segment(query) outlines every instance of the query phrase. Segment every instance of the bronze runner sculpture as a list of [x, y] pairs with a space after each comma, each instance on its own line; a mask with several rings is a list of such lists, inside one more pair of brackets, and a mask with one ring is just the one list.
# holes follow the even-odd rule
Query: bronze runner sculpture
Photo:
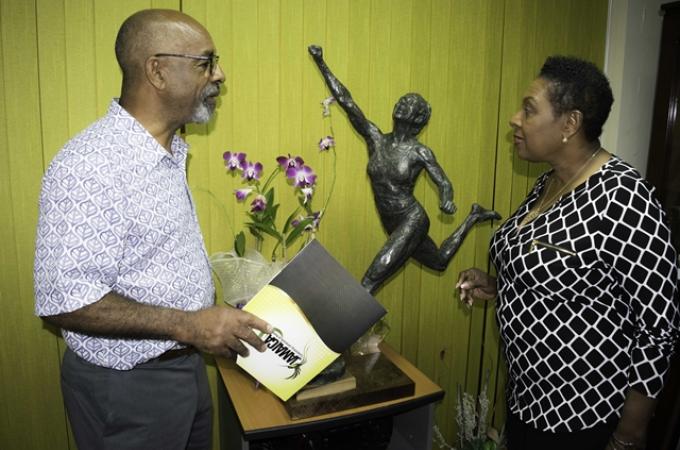
[[453, 200], [453, 189], [451, 183], [437, 161], [432, 150], [418, 141], [417, 136], [427, 123], [431, 114], [431, 106], [418, 93], [409, 93], [398, 99], [393, 111], [393, 131], [384, 134], [374, 123], [367, 119], [354, 101], [348, 89], [338, 80], [325, 63], [321, 46], [311, 45], [308, 49], [333, 96], [346, 113], [353, 127], [365, 139], [369, 157], [367, 170], [373, 191], [375, 203], [383, 226], [389, 235], [387, 242], [382, 247], [363, 276], [362, 285], [372, 294], [411, 257], [427, 267], [439, 271], [444, 271], [474, 224], [489, 220], [500, 220], [500, 215], [494, 211], [490, 211], [475, 203], [463, 223], [438, 247], [428, 235], [430, 222], [427, 213], [413, 194], [415, 183], [423, 168], [438, 187], [441, 211], [452, 215], [456, 210]]

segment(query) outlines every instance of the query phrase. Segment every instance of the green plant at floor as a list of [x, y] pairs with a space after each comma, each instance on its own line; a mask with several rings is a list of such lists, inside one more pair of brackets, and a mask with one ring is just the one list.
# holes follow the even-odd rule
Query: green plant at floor
[[456, 421], [458, 428], [457, 443], [459, 447], [453, 447], [446, 442], [438, 427], [434, 425], [434, 433], [435, 441], [440, 449], [459, 450], [501, 450], [505, 449], [503, 428], [500, 432], [489, 425], [489, 411], [488, 384], [491, 370], [487, 370], [483, 386], [476, 400], [473, 395], [463, 391], [459, 384], [457, 388]]

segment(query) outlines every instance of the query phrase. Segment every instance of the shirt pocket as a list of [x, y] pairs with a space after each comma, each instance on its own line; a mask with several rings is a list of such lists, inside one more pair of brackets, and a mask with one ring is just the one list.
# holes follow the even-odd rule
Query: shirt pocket
[[529, 254], [535, 253], [537, 257], [537, 263], [548, 264], [560, 264], [567, 268], [577, 268], [583, 265], [583, 261], [579, 258], [580, 254], [567, 244], [554, 244], [546, 240], [538, 239], [533, 239], [529, 244], [526, 250]]
[[583, 302], [597, 294], [590, 290], [599, 282], [600, 276], [593, 268], [592, 252], [577, 251], [570, 243], [553, 243], [546, 239], [535, 239], [526, 244], [518, 261], [517, 273], [519, 282], [523, 284], [527, 290], [532, 291], [541, 297], [557, 300]]

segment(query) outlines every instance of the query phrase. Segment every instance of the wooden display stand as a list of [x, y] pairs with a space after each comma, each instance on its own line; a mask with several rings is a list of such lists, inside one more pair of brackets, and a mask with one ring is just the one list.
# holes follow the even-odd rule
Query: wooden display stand
[[393, 425], [388, 450], [425, 450], [431, 448], [434, 404], [445, 396], [443, 390], [388, 345], [383, 342], [380, 356], [396, 366], [412, 383], [413, 393], [386, 401], [379, 401], [366, 404], [336, 411], [295, 420], [290, 417], [283, 402], [265, 389], [256, 387], [254, 379], [237, 367], [233, 361], [222, 358], [216, 358], [219, 371], [223, 383], [218, 383], [220, 390], [220, 427], [222, 448], [229, 450], [250, 450], [250, 442], [329, 429], [381, 418], [391, 418]]
[[345, 374], [353, 380], [355, 387], [336, 394], [304, 399], [294, 396], [283, 404], [291, 418], [295, 420], [343, 410], [365, 405], [373, 404], [413, 395], [415, 388], [415, 383], [388, 358], [382, 352], [366, 355], [346, 355], [347, 366]]

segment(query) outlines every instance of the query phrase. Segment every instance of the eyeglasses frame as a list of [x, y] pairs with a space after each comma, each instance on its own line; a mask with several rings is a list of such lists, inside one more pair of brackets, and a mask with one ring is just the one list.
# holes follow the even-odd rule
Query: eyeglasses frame
[[201, 61], [209, 61], [209, 66], [208, 68], [210, 75], [214, 75], [219, 61], [219, 55], [215, 54], [205, 55], [196, 55], [173, 53], [157, 53], [152, 56], [157, 57], [176, 57], [196, 60]]

